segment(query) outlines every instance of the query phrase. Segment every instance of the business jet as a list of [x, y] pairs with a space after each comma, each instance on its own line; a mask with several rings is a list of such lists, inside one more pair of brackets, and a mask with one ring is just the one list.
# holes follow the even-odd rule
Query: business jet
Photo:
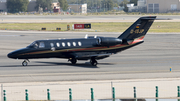
[[21, 59], [25, 60], [22, 63], [23, 66], [27, 66], [30, 58], [31, 59], [52, 58], [61, 58], [68, 59], [72, 64], [76, 64], [78, 59], [79, 60], [90, 60], [91, 65], [95, 66], [98, 64], [97, 60], [106, 58], [112, 55], [138, 45], [144, 42], [143, 40], [146, 34], [150, 28], [156, 18], [156, 16], [149, 16], [145, 17], [141, 17], [135, 22], [124, 32], [119, 36], [117, 38], [115, 37], [111, 37], [91, 36], [87, 36], [86, 34], [85, 38], [67, 39], [46, 40], [39, 40], [35, 41], [25, 48], [19, 49], [12, 52], [7, 55], [9, 58], [16, 59]]

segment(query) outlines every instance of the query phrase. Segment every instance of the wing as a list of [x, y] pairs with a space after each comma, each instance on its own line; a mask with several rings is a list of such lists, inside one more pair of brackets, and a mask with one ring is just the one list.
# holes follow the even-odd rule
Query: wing
[[113, 54], [111, 53], [102, 53], [90, 52], [86, 52], [84, 53], [75, 53], [73, 54], [76, 59], [81, 60], [87, 60], [92, 58], [99, 59], [103, 59], [108, 57]]

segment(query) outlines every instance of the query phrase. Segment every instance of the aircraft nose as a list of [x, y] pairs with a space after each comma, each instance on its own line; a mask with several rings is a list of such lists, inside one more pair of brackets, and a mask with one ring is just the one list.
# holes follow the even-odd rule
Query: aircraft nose
[[12, 52], [8, 54], [7, 57], [10, 58], [15, 58], [15, 54]]
[[23, 58], [25, 57], [20, 54], [26, 53], [28, 49], [26, 48], [21, 48], [23, 49], [19, 49], [12, 52], [8, 54], [7, 55], [8, 58], [17, 59], [25, 59]]

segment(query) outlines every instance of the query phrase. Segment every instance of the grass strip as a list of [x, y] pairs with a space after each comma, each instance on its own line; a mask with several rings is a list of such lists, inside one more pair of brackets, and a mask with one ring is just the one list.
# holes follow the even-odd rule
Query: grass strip
[[[134, 22], [96, 22], [98, 23], [94, 22], [96, 23], [91, 23], [91, 29], [85, 30], [72, 30], [72, 25], [75, 24], [82, 24], [80, 23], [4, 23], [0, 24], [0, 29], [3, 30], [30, 30], [39, 31], [43, 28], [46, 28], [47, 31], [56, 31], [56, 28], [61, 28], [61, 31], [67, 31], [67, 25], [71, 25], [70, 26], [71, 31], [87, 31], [94, 32], [92, 31], [103, 32], [123, 32]], [[149, 31], [150, 32], [155, 32], [159, 33], [164, 32], [180, 32], [180, 22], [154, 22]]]

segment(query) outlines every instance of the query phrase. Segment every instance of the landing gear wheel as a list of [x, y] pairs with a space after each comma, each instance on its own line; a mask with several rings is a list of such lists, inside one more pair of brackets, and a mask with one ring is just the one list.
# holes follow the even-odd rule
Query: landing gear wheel
[[26, 59], [22, 62], [22, 66], [27, 66], [28, 64], [28, 62], [31, 62], [27, 59]]
[[70, 60], [72, 64], [76, 64], [77, 60], [78, 59], [73, 58]]
[[22, 66], [27, 66], [28, 64], [28, 63], [25, 59], [22, 63]]
[[94, 59], [94, 60], [91, 59], [90, 61], [91, 65], [96, 66], [97, 66], [98, 62]]

